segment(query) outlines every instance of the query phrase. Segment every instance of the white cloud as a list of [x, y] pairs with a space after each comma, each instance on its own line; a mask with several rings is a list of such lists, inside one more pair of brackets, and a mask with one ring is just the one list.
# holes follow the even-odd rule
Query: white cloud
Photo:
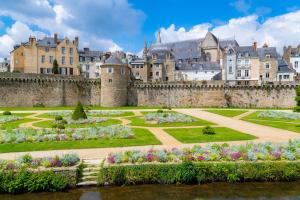
[[8, 57], [11, 50], [13, 50], [13, 46], [18, 43], [28, 41], [29, 36], [33, 36], [39, 38], [40, 38], [46, 35], [45, 34], [41, 32], [37, 31], [33, 31], [25, 24], [21, 22], [17, 21], [9, 28], [7, 28], [6, 32], [7, 33], [1, 36], [0, 37], [0, 58], [7, 57]]
[[[22, 0], [14, 1], [0, 0], [0, 16], [9, 16], [18, 23], [8, 29], [4, 35], [0, 36], [3, 44], [5, 42], [4, 38], [10, 38], [5, 45], [6, 48], [0, 50], [0, 57], [4, 55], [5, 49], [12, 49], [12, 46], [17, 43], [23, 41], [27, 41], [29, 34], [35, 34], [35, 31], [30, 30], [29, 26], [33, 25], [46, 33], [50, 34], [57, 33], [61, 36], [66, 36], [72, 38], [79, 35], [81, 48], [88, 45], [90, 48], [113, 51], [119, 50], [123, 49], [111, 39], [112, 35], [122, 37], [131, 36], [138, 33], [145, 18], [145, 16], [142, 11], [135, 9], [129, 4], [127, 0], [88, 0], [82, 1], [60, 0]], [[20, 30], [25, 30], [22, 35], [13, 27], [20, 26]]]
[[237, 10], [241, 12], [246, 13], [250, 10], [251, 6], [251, 1], [249, 0], [237, 0], [229, 5], [233, 6], [236, 10]]
[[300, 9], [299, 11], [291, 12], [280, 16], [272, 17], [261, 23], [259, 21], [257, 15], [252, 15], [244, 17], [231, 19], [224, 25], [212, 27], [212, 25], [206, 23], [197, 25], [193, 27], [189, 30], [184, 29], [183, 27], [176, 29], [173, 24], [168, 28], [161, 28], [162, 38], [162, 42], [169, 42], [190, 39], [194, 39], [203, 37], [207, 31], [211, 31], [218, 37], [222, 39], [233, 38], [234, 36], [240, 45], [250, 45], [256, 40], [261, 47], [265, 42], [270, 46], [274, 46], [277, 47], [278, 51], [282, 53], [283, 46], [291, 45], [296, 46], [300, 43]]

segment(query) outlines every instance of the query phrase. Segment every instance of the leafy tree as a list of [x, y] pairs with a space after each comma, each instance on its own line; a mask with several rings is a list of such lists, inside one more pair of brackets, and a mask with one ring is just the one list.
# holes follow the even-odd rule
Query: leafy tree
[[53, 70], [52, 68], [53, 74], [59, 74], [59, 68], [57, 60], [55, 59], [53, 62]]
[[300, 86], [297, 86], [295, 90], [296, 90], [296, 96], [295, 100], [297, 103], [297, 105], [294, 109], [295, 112], [300, 112]]
[[72, 115], [72, 119], [74, 120], [83, 119], [87, 119], [87, 116], [81, 103], [79, 101]]

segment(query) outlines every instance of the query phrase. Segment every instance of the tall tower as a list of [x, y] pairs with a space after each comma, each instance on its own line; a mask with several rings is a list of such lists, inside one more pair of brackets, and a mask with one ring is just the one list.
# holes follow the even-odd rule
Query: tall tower
[[101, 67], [101, 106], [106, 107], [111, 107], [126, 106], [127, 104], [127, 90], [130, 77], [130, 69], [127, 64], [124, 64], [114, 53], [110, 58], [106, 60], [106, 61]]
[[157, 44], [161, 44], [161, 31], [159, 30], [157, 35], [156, 42]]
[[144, 59], [147, 60], [147, 55], [148, 51], [146, 38], [145, 37], [144, 43], [143, 56]]

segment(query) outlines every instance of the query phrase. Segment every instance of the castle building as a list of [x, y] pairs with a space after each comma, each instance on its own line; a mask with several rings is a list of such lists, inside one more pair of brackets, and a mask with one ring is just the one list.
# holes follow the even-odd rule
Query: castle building
[[237, 47], [238, 43], [234, 40], [220, 40], [209, 31], [204, 38], [168, 43], [162, 43], [160, 32], [158, 32], [156, 44], [152, 45], [148, 48], [146, 42], [145, 44], [142, 58], [133, 60], [129, 63], [135, 77], [145, 82], [150, 81], [186, 81], [209, 80], [214, 80], [221, 79], [221, 73], [223, 65], [223, 58], [225, 50], [228, 46]]
[[100, 72], [101, 72], [100, 68], [104, 63], [105, 57], [106, 59], [106, 55], [104, 52], [98, 51], [93, 51], [88, 48], [84, 48], [84, 49], [79, 51], [79, 58], [80, 74], [86, 78], [90, 78], [94, 79], [96, 78], [100, 78]]
[[257, 44], [255, 41], [252, 46], [229, 47], [226, 51], [224, 62], [224, 68], [223, 75], [222, 79], [227, 83], [231, 85], [237, 84], [238, 85], [255, 85], [265, 83], [269, 83], [281, 81], [293, 81], [293, 77], [294, 71], [289, 68], [287, 63], [279, 56], [275, 47], [269, 47], [265, 44], [262, 48], [257, 48]]
[[15, 46], [13, 51], [10, 54], [11, 62], [10, 64], [12, 72], [32, 73], [41, 74], [52, 74], [53, 62], [57, 60], [59, 67], [59, 73], [62, 75], [79, 75], [78, 64], [78, 45], [79, 41], [78, 36], [72, 41], [67, 38], [61, 39], [57, 38], [59, 37], [55, 33], [53, 37], [44, 37], [43, 39], [37, 40], [33, 37], [30, 37], [28, 42], [22, 43]]
[[285, 60], [289, 65], [289, 67], [295, 70], [298, 76], [300, 73], [300, 45], [297, 46], [299, 47], [293, 48], [291, 47], [293, 46], [284, 47], [283, 52], [283, 56]]
[[10, 72], [10, 60], [8, 58], [4, 58], [2, 62], [0, 62], [0, 72]]

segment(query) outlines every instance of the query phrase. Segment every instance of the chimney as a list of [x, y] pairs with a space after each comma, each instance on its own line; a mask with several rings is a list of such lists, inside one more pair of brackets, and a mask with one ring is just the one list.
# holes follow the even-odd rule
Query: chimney
[[300, 43], [297, 47], [297, 54], [300, 55]]
[[252, 48], [253, 46], [253, 51], [256, 51], [257, 49], [257, 42], [254, 42]]
[[58, 38], [57, 33], [54, 33], [54, 43], [57, 44], [58, 42]]
[[263, 48], [268, 48], [268, 44], [265, 42], [263, 46]]
[[78, 48], [79, 44], [79, 38], [80, 37], [76, 36], [74, 42], [75, 46], [77, 46]]
[[31, 36], [29, 38], [29, 42], [30, 46], [34, 46], [36, 43], [36, 38], [35, 38]]

